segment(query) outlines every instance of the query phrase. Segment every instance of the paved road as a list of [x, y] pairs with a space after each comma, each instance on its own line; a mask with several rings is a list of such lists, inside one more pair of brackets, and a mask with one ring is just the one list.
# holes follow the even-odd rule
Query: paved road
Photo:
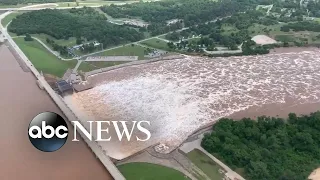
[[48, 51], [56, 56], [61, 60], [66, 61], [75, 60], [75, 58], [70, 59], [66, 59], [60, 56], [60, 54], [58, 52], [54, 51], [43, 42], [39, 39], [35, 37], [31, 37], [36, 40], [45, 47]]
[[[138, 41], [130, 43], [124, 45], [120, 45], [112, 48], [106, 49], [92, 53], [81, 56], [81, 58], [87, 57], [88, 56], [92, 56], [92, 55], [100, 53], [111, 50], [123, 47], [124, 46], [130, 45], [131, 44], [135, 44], [148, 40], [159, 37], [160, 36], [165, 35], [172, 32], [169, 32], [167, 33], [156, 36], [148, 38]], [[180, 29], [180, 31], [187, 29], [189, 28], [182, 28], [184, 29]], [[155, 49], [157, 48], [152, 48]]]
[[[83, 8], [84, 6], [70, 7], [46, 7], [44, 6], [48, 4], [40, 4], [45, 7], [32, 7], [28, 6], [19, 8], [0, 8], [1, 11], [32, 11], [46, 9], [66, 9], [79, 8]], [[89, 5], [87, 6], [85, 7], [100, 7], [104, 5]]]
[[[32, 37], [33, 39], [37, 41], [43, 46], [51, 53], [61, 60], [65, 61], [69, 61], [74, 60], [76, 59], [66, 59], [60, 56], [58, 52], [54, 51], [49, 47], [42, 41], [39, 39], [35, 37]], [[24, 36], [16, 36], [11, 38], [14, 38], [12, 39], [20, 37], [26, 37]]]
[[[53, 89], [50, 86], [45, 79], [37, 70], [22, 51], [12, 39], [4, 27], [0, 23], [0, 29], [4, 35], [8, 40], [8, 41], [18, 54], [21, 58], [26, 64], [50, 96], [65, 115], [69, 121], [77, 121], [76, 117], [66, 104], [64, 102], [61, 97], [57, 95]], [[84, 140], [94, 153], [99, 159], [113, 177], [116, 180], [126, 180], [123, 176], [113, 163], [108, 156], [104, 154], [102, 150], [98, 145], [97, 143], [93, 141], [89, 141], [81, 131], [80, 134]], [[6, 16], [8, 12], [5, 13], [1, 15], [0, 16], [0, 20], [1, 22], [2, 18]]]
[[73, 68], [73, 73], [77, 73], [77, 70], [82, 62], [83, 61], [79, 60], [78, 61], [74, 69]]

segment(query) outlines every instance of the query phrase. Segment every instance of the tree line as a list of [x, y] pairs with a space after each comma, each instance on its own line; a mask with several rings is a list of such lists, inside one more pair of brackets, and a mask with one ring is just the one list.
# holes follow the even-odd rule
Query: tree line
[[320, 24], [318, 22], [312, 21], [300, 21], [298, 22], [297, 22], [286, 24], [281, 27], [281, 31], [288, 32], [291, 30], [296, 31], [307, 31], [320, 32]]
[[46, 37], [46, 42], [52, 47], [54, 51], [58, 51], [60, 55], [64, 56], [68, 56], [69, 55], [68, 51], [68, 47], [64, 46], [61, 46], [57, 44], [54, 40], [47, 38]]
[[[101, 7], [101, 10], [115, 18], [140, 18], [145, 21], [149, 23], [148, 29], [151, 33], [153, 35], [163, 34], [167, 32], [182, 28], [182, 27], [189, 26], [214, 20], [219, 17], [223, 17], [231, 15], [237, 12], [244, 11], [248, 8], [246, 4], [237, 1], [231, 0], [217, 1], [217, 2], [210, 0], [169, 0], [165, 1], [147, 2], [143, 2], [121, 5], [122, 6], [115, 5], [105, 6]], [[178, 19], [180, 20], [178, 22], [170, 25], [167, 24], [167, 20]]]
[[202, 147], [219, 158], [233, 169], [243, 168], [244, 172], [244, 177], [250, 180], [275, 179], [282, 180], [301, 180], [306, 179], [311, 172], [320, 166], [319, 156], [320, 158], [320, 112], [316, 112], [309, 115], [303, 115], [299, 117], [296, 114], [292, 113], [285, 119], [277, 117], [267, 117], [265, 116], [259, 117], [255, 120], [248, 118], [244, 118], [238, 121], [232, 119], [224, 118], [218, 121], [213, 127], [212, 133], [205, 135], [201, 143]]
[[144, 35], [131, 27], [114, 25], [108, 22], [106, 17], [93, 9], [88, 7], [82, 8], [74, 8], [70, 10], [66, 10], [46, 9], [37, 11], [27, 12], [16, 17], [12, 22], [8, 28], [9, 31], [18, 34], [16, 35], [33, 34], [38, 34], [43, 33], [51, 36], [57, 39], [68, 39], [71, 37], [75, 37], [78, 39], [86, 39], [87, 41], [91, 41], [95, 40], [103, 43], [105, 47], [116, 45], [123, 43], [132, 42], [140, 40], [144, 37]]

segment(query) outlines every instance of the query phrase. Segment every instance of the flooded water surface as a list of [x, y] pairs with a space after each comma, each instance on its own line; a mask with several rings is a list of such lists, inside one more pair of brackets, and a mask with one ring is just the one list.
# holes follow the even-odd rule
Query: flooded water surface
[[108, 173], [84, 142], [80, 141], [76, 143], [69, 138], [65, 146], [56, 152], [50, 153], [41, 152], [33, 147], [28, 138], [28, 126], [32, 118], [41, 112], [50, 111], [62, 114], [58, 108], [50, 98], [45, 91], [39, 89], [36, 83], [34, 76], [29, 72], [22, 71], [12, 54], [5, 46], [0, 46], [0, 75], [1, 79], [0, 94], [0, 173], [1, 179], [6, 180], [16, 180], [20, 179], [31, 180], [55, 180], [59, 179], [64, 180], [87, 180], [91, 179], [98, 180], [108, 180], [112, 179]]
[[[89, 81], [97, 85], [93, 88], [73, 95], [72, 99], [73, 109], [79, 109], [87, 114], [83, 119], [106, 120], [115, 121], [119, 120], [134, 121], [151, 121], [151, 126], [152, 140], [145, 143], [127, 142], [106, 144], [102, 145], [111, 157], [120, 159], [126, 157], [155, 143], [162, 143], [169, 147], [162, 152], [166, 153], [180, 145], [187, 137], [199, 128], [210, 125], [220, 118], [229, 116], [239, 118], [248, 116], [253, 117], [263, 115], [286, 116], [288, 112], [307, 113], [319, 110], [320, 86], [320, 52], [316, 48], [308, 51], [290, 52], [283, 52], [260, 56], [251, 56], [220, 58], [208, 58], [187, 56], [183, 59], [159, 62], [123, 68], [90, 77]], [[111, 146], [119, 151], [110, 150]]]

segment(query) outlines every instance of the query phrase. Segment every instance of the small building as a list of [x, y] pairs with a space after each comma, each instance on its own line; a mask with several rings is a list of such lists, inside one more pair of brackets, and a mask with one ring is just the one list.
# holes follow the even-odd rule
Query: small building
[[95, 47], [98, 46], [100, 46], [102, 44], [96, 41], [93, 42], [93, 43]]
[[58, 93], [62, 95], [62, 94], [73, 93], [73, 88], [67, 81], [63, 80], [60, 80], [56, 82], [56, 86], [58, 91]]

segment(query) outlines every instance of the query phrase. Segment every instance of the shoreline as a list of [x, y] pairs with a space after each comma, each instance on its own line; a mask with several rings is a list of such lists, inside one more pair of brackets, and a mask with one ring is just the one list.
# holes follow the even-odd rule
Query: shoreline
[[282, 47], [271, 49], [269, 54], [274, 54], [289, 53], [301, 52], [306, 51], [320, 51], [320, 48], [311, 46], [312, 47]]

